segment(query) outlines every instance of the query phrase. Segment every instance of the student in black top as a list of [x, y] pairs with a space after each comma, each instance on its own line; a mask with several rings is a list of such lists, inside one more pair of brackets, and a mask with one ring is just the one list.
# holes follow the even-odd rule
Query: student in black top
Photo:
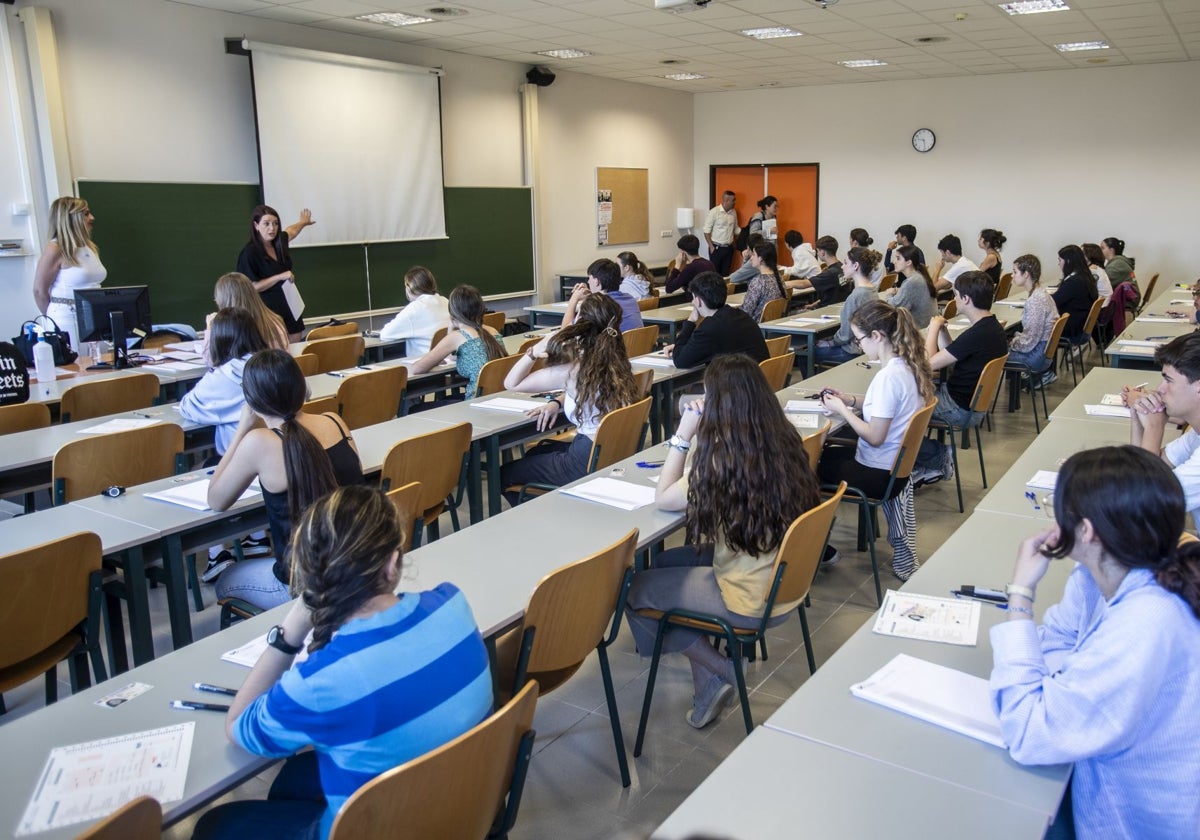
[[789, 288], [798, 289], [813, 288], [817, 294], [817, 298], [810, 308], [820, 307], [844, 301], [850, 294], [852, 284], [843, 284], [844, 274], [842, 264], [837, 255], [839, 244], [836, 238], [826, 235], [818, 238], [814, 244], [818, 260], [828, 266], [819, 273], [810, 278], [800, 278], [790, 281], [786, 284]]
[[892, 253], [897, 247], [908, 246], [916, 247], [917, 255], [916, 263], [924, 265], [926, 261], [923, 253], [919, 247], [914, 244], [917, 231], [914, 225], [904, 224], [898, 227], [894, 233], [895, 239], [888, 246], [884, 259], [884, 265], [886, 272], [891, 273], [895, 272], [892, 260]]
[[251, 237], [240, 253], [237, 262], [237, 271], [247, 276], [267, 307], [282, 318], [292, 342], [298, 341], [304, 332], [304, 322], [299, 318], [293, 316], [284, 294], [283, 282], [296, 283], [288, 245], [305, 227], [314, 224], [310, 210], [303, 209], [297, 222], [280, 231], [280, 214], [273, 208], [261, 204], [252, 211]]
[[677, 241], [678, 253], [676, 257], [676, 266], [668, 273], [665, 284], [665, 291], [669, 293], [688, 288], [690, 281], [702, 272], [715, 271], [715, 266], [707, 259], [698, 256], [699, 250], [699, 238], [691, 233], [683, 236]]
[[[688, 368], [706, 364], [717, 356], [732, 353], [743, 353], [758, 363], [768, 358], [769, 353], [762, 334], [756, 321], [739, 308], [726, 306], [727, 291], [725, 281], [715, 270], [701, 274], [692, 280], [687, 289], [692, 295], [693, 312], [680, 331], [675, 344], [666, 348], [678, 368]], [[696, 326], [702, 316], [703, 322]]]
[[[982, 420], [984, 413], [971, 414], [969, 407], [980, 377], [987, 363], [1008, 353], [1008, 344], [1005, 330], [990, 311], [995, 287], [990, 277], [981, 271], [966, 271], [955, 282], [954, 294], [959, 313], [969, 320], [970, 326], [953, 340], [946, 326], [946, 319], [940, 315], [932, 317], [926, 335], [926, 348], [932, 371], [937, 371], [953, 366], [947, 378], [937, 389], [938, 402], [931, 417], [958, 426], [974, 425]], [[921, 484], [954, 477], [950, 446], [927, 438], [922, 444], [913, 473], [914, 481]]]
[[1078, 245], [1071, 244], [1062, 247], [1058, 252], [1059, 263], [1063, 276], [1059, 286], [1052, 296], [1059, 313], [1069, 316], [1063, 335], [1068, 338], [1077, 338], [1082, 335], [1084, 325], [1094, 301], [1099, 297], [1096, 279], [1089, 269], [1086, 257]]

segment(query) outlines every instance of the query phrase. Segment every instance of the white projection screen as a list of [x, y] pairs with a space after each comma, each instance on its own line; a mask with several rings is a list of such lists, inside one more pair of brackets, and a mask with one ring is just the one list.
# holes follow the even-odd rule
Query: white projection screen
[[316, 224], [306, 229], [296, 246], [305, 246], [446, 238], [443, 196], [439, 82], [440, 70], [247, 41], [242, 44], [251, 52], [264, 202], [278, 210], [284, 227], [296, 221], [302, 208], [310, 208]]

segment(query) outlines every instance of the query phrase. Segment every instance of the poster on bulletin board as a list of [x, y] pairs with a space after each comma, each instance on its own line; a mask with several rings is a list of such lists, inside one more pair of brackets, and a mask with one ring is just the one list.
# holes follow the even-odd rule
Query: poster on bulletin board
[[597, 244], [602, 245], [621, 245], [633, 243], [649, 242], [648, 206], [648, 170], [643, 168], [624, 168], [598, 167], [596, 196], [597, 210]]

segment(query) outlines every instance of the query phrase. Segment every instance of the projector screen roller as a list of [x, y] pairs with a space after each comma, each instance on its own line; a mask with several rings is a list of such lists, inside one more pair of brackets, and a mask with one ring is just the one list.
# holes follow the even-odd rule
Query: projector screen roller
[[264, 202], [278, 210], [284, 227], [296, 221], [302, 208], [310, 208], [316, 224], [306, 229], [295, 245], [304, 246], [445, 238], [438, 70], [375, 60], [258, 43], [244, 43], [251, 52]]

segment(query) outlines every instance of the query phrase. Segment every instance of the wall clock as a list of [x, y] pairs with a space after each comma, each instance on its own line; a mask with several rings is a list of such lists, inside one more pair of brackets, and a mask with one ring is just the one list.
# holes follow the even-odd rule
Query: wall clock
[[912, 145], [915, 150], [922, 153], [928, 152], [932, 150], [936, 142], [936, 137], [933, 131], [928, 128], [920, 128], [912, 136]]

